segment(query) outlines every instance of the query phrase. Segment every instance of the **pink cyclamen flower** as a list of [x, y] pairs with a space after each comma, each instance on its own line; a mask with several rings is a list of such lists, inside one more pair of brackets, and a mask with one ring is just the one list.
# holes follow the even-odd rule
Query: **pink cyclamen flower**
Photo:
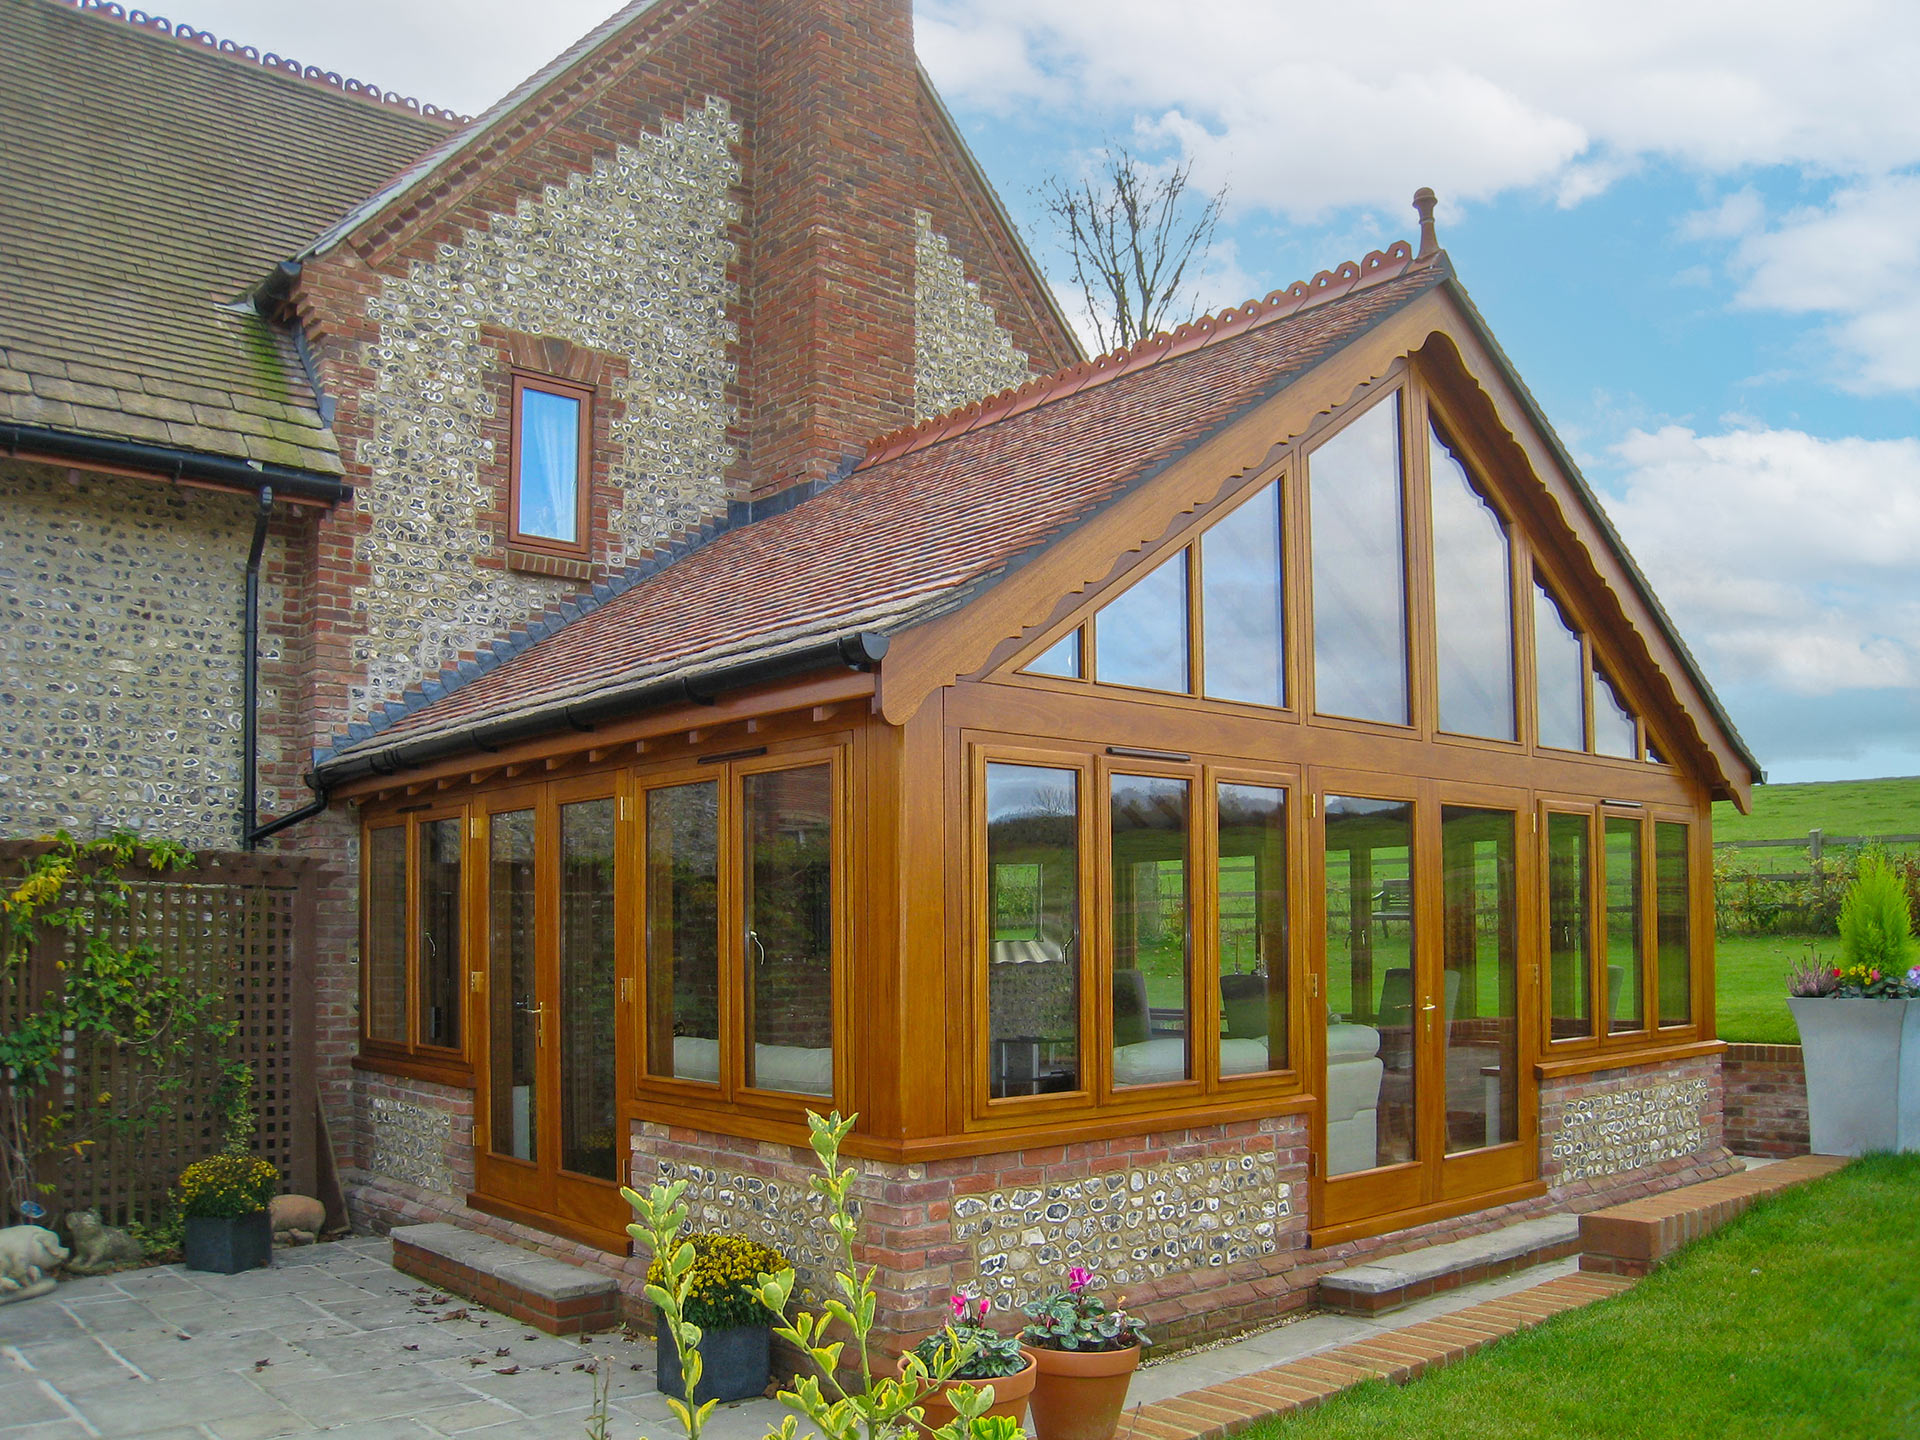
[[955, 1320], [964, 1322], [968, 1319], [969, 1303], [967, 1296], [955, 1294], [950, 1297], [950, 1308]]
[[1075, 1266], [1070, 1269], [1068, 1277], [1070, 1292], [1077, 1294], [1089, 1286], [1092, 1281], [1092, 1276], [1090, 1271], [1083, 1267]]
[[978, 1321], [985, 1322], [991, 1308], [991, 1301], [989, 1297], [980, 1297], [978, 1301]]

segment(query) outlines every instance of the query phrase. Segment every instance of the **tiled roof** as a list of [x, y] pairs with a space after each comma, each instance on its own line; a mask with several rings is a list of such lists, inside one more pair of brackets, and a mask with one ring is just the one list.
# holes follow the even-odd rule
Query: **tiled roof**
[[322, 759], [324, 764], [532, 712], [854, 630], [897, 631], [953, 607], [1397, 310], [1447, 279], [1445, 259], [1419, 263], [1401, 246], [1256, 304], [1143, 343], [1136, 355], [1106, 356], [882, 441], [849, 477], [781, 514], [726, 532], [667, 567], [614, 584], [551, 633], [516, 638], [380, 715]]
[[236, 50], [120, 17], [117, 6], [83, 10], [52, 0], [0, 0], [0, 421], [339, 473], [340, 459], [288, 335], [237, 302], [348, 210], [452, 131], [452, 125], [322, 76], [311, 78]]

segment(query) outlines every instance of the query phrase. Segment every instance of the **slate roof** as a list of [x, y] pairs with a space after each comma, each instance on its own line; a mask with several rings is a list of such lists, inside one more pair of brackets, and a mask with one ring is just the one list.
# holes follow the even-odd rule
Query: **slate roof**
[[105, 13], [90, 14], [53, 0], [0, 1], [0, 421], [340, 474], [341, 462], [289, 335], [238, 302], [385, 181], [455, 132], [454, 123], [269, 66], [256, 58]]
[[950, 610], [1376, 325], [1449, 277], [1444, 255], [1417, 262], [1403, 243], [1356, 264], [1114, 356], [1083, 364], [882, 440], [847, 478], [778, 515], [727, 531], [669, 565], [653, 564], [604, 587], [554, 630], [523, 633], [382, 712], [319, 758], [322, 773], [401, 741], [411, 744], [683, 673], [692, 674], [750, 655], [772, 656], [843, 632], [900, 630]]

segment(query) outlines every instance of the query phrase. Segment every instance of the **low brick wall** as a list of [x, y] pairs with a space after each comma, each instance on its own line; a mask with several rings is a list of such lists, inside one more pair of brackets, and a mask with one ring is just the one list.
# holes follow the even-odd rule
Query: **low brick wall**
[[1782, 1158], [1807, 1154], [1810, 1148], [1807, 1093], [1801, 1048], [1787, 1045], [1730, 1044], [1724, 1058], [1726, 1144], [1737, 1155]]

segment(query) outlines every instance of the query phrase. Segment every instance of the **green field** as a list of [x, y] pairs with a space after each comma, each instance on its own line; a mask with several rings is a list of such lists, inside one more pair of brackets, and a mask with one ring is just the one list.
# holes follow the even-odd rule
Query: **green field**
[[[1920, 834], [1920, 776], [1872, 780], [1760, 786], [1753, 791], [1753, 814], [1741, 817], [1728, 802], [1714, 805], [1714, 841], [1804, 838], [1811, 829], [1842, 837]], [[1798, 1035], [1784, 1002], [1787, 970], [1815, 951], [1831, 961], [1839, 944], [1833, 935], [1721, 936], [1716, 942], [1718, 1031], [1722, 1039], [1759, 1043], [1798, 1043]], [[1782, 848], [1718, 854], [1741, 868], [1773, 872], [1806, 870], [1808, 861], [1805, 849]]]
[[1842, 1437], [1863, 1440], [1920, 1436], [1920, 1391], [1911, 1380], [1920, 1363], [1920, 1230], [1912, 1221], [1920, 1189], [1920, 1155], [1880, 1155], [1761, 1203], [1717, 1234], [1694, 1245], [1623, 1295], [1568, 1313], [1405, 1386], [1368, 1383], [1298, 1417], [1262, 1422], [1241, 1433], [1249, 1440], [1394, 1440], [1418, 1435], [1492, 1440], [1695, 1440], [1699, 1437]]
[[1714, 840], [1731, 841], [1804, 838], [1814, 827], [1838, 836], [1869, 836], [1920, 833], [1920, 776], [1870, 780], [1758, 786], [1753, 791], [1753, 814], [1741, 817], [1730, 802], [1716, 803], [1713, 808]]

